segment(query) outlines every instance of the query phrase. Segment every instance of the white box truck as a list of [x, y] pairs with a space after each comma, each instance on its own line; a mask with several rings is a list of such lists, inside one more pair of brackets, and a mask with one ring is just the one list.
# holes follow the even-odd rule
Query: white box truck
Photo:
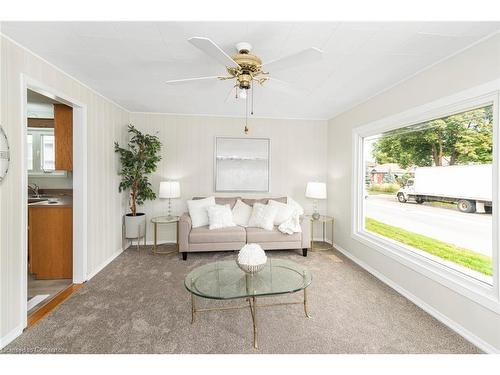
[[405, 203], [409, 200], [413, 200], [419, 203], [435, 201], [441, 202], [456, 203], [459, 211], [468, 213], [479, 212], [491, 212], [492, 202], [492, 164], [484, 164], [480, 165], [470, 165], [427, 167], [419, 167], [415, 169], [415, 175], [413, 179], [409, 179], [406, 185], [397, 192], [398, 202]]

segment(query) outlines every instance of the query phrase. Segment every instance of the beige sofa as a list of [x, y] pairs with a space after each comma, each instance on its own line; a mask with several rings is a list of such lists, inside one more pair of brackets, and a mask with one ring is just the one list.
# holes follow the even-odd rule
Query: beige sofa
[[[240, 226], [209, 230], [207, 226], [196, 228], [192, 228], [191, 219], [188, 213], [185, 213], [180, 217], [178, 234], [179, 250], [182, 254], [184, 260], [187, 260], [187, 252], [226, 251], [240, 250], [247, 243], [257, 243], [265, 250], [298, 249], [302, 249], [303, 256], [307, 256], [307, 251], [310, 247], [310, 226], [308, 220], [301, 218], [301, 226], [302, 232], [289, 235], [281, 233], [275, 226], [271, 232], [260, 228], [249, 227], [245, 228]], [[229, 204], [232, 210], [238, 198], [251, 207], [256, 202], [267, 204], [268, 200], [272, 199], [286, 204], [286, 197], [278, 198], [248, 199], [237, 197], [224, 198], [215, 197], [216, 204]]]

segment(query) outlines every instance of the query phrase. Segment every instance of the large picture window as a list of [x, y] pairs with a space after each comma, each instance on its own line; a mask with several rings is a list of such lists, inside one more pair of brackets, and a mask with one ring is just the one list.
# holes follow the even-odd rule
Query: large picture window
[[403, 245], [435, 261], [483, 281], [491, 283], [492, 267], [492, 214], [493, 109], [492, 104], [482, 107], [381, 133], [364, 139], [363, 150], [366, 173], [364, 221], [365, 230]]
[[498, 85], [493, 84], [474, 89], [353, 129], [354, 142], [353, 233], [354, 238], [408, 267], [437, 281], [495, 310], [500, 311], [498, 236], [499, 217], [497, 208], [499, 171], [498, 156]]

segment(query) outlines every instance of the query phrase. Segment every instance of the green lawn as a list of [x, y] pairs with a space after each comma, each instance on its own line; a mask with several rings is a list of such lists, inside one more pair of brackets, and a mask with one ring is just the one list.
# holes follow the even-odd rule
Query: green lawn
[[391, 195], [395, 197], [396, 197], [396, 193], [394, 192], [375, 191], [368, 190], [368, 195], [381, 195], [379, 194]]
[[411, 232], [401, 228], [385, 224], [372, 218], [366, 218], [365, 225], [366, 230], [370, 231], [434, 255], [461, 265], [489, 276], [492, 275], [492, 258], [467, 249], [450, 244], [425, 236]]

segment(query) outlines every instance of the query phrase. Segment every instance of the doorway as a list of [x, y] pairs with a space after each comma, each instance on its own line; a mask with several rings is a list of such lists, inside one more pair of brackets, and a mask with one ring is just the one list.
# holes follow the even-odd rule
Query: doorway
[[[24, 157], [22, 161], [23, 211], [22, 239], [21, 302], [22, 320], [26, 328], [28, 322], [28, 316], [59, 296], [72, 289], [72, 285], [84, 283], [87, 278], [87, 194], [86, 183], [87, 179], [86, 148], [86, 107], [77, 101], [43, 84], [23, 75], [22, 80], [22, 95], [21, 106], [23, 123], [21, 127], [23, 152]], [[61, 136], [68, 128], [72, 133]], [[60, 125], [65, 120], [71, 127]], [[55, 125], [58, 120], [59, 126]]]
[[27, 309], [28, 317], [52, 300], [61, 292], [72, 284], [72, 223], [73, 175], [72, 160], [72, 108], [29, 89], [27, 89], [27, 134], [26, 145], [27, 149], [28, 195], [28, 277]]

